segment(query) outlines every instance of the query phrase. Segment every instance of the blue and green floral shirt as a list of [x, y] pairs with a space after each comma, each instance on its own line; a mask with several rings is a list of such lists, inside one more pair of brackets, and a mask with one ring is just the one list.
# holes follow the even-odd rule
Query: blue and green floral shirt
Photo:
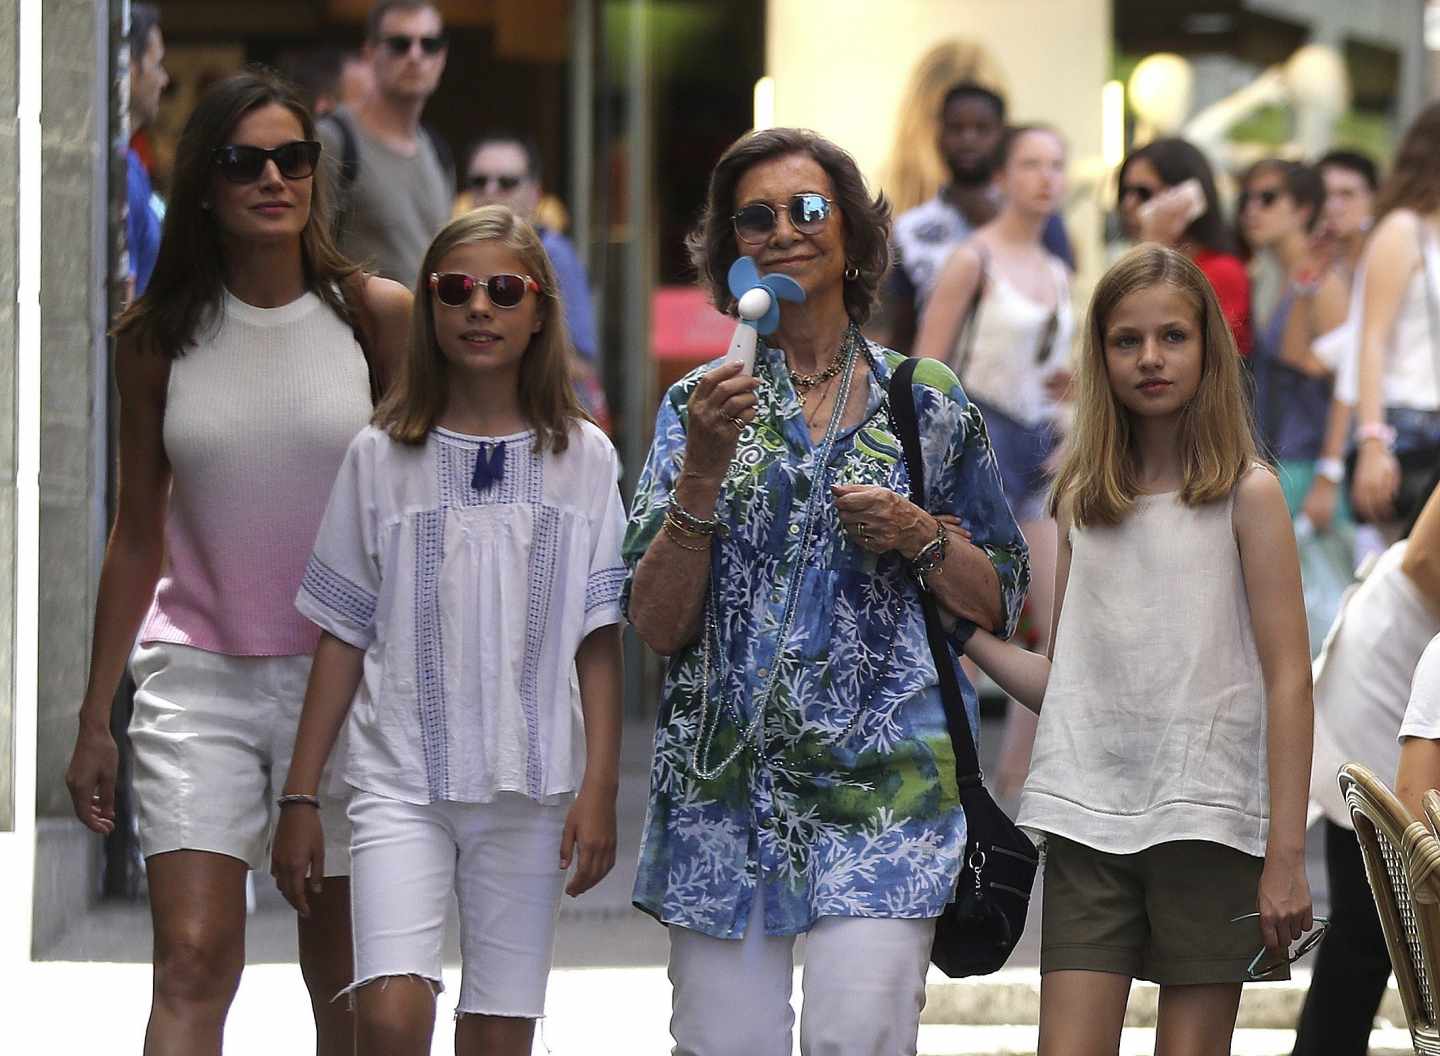
[[[767, 934], [804, 933], [821, 916], [926, 918], [938, 916], [952, 898], [967, 836], [936, 673], [915, 584], [897, 554], [876, 555], [860, 549], [843, 532], [827, 487], [832, 483], [876, 484], [911, 493], [901, 448], [889, 416], [886, 385], [901, 357], [870, 343], [861, 347], [870, 364], [867, 412], [861, 424], [840, 433], [823, 473], [780, 351], [761, 345], [757, 353], [758, 414], [742, 434], [715, 514], [724, 527], [711, 548], [710, 597], [716, 632], [708, 700], [707, 747], [698, 769], [707, 772], [728, 756], [751, 719], [773, 664], [780, 667], [764, 713], [761, 754], [748, 747], [726, 768], [705, 781], [695, 765], [703, 698], [703, 653], [699, 641], [670, 658], [658, 717], [650, 793], [633, 901], [661, 920], [724, 939], [742, 936], [757, 884], [763, 884]], [[1005, 500], [982, 418], [943, 363], [924, 360], [913, 377], [930, 512], [957, 514], [998, 572], [1007, 637], [1014, 629], [1029, 580], [1028, 550]], [[659, 411], [655, 439], [637, 488], [622, 554], [632, 574], [660, 528], [685, 455], [688, 398], [706, 368], [697, 369], [670, 388]], [[778, 642], [791, 572], [800, 561], [796, 618], [787, 642]], [[818, 477], [824, 490], [810, 540], [802, 539], [805, 508]], [[979, 729], [975, 690], [959, 675], [972, 728]]]

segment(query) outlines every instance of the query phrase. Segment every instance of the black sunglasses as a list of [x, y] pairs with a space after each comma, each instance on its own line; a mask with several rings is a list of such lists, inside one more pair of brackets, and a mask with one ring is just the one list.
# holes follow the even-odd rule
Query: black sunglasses
[[527, 177], [505, 174], [500, 175], [480, 173], [467, 177], [466, 184], [468, 189], [484, 191], [489, 189], [493, 186], [503, 191], [511, 191], [518, 187]]
[[[806, 192], [796, 194], [791, 197], [786, 208], [792, 227], [801, 234], [810, 235], [816, 234], [824, 228], [831, 214], [831, 201], [818, 193]], [[767, 241], [777, 226], [778, 216], [775, 207], [765, 202], [754, 202], [744, 206], [731, 217], [737, 236], [744, 242], [754, 245], [762, 244]]]
[[1119, 199], [1123, 202], [1126, 198], [1133, 197], [1138, 199], [1140, 204], [1144, 204], [1152, 199], [1157, 192], [1152, 188], [1138, 185], [1125, 185], [1120, 188]]
[[443, 35], [421, 36], [396, 35], [383, 36], [382, 41], [392, 54], [398, 57], [408, 55], [414, 45], [418, 43], [425, 55], [434, 56], [446, 47], [446, 39]]
[[527, 290], [540, 293], [540, 285], [531, 276], [503, 273], [494, 275], [487, 279], [481, 279], [465, 273], [450, 272], [446, 273], [432, 273], [429, 280], [431, 288], [440, 302], [447, 307], [462, 307], [468, 302], [476, 288], [484, 288], [492, 305], [498, 308], [509, 309], [517, 307], [522, 301]]
[[269, 149], [254, 146], [233, 144], [216, 148], [212, 155], [214, 164], [228, 181], [239, 184], [250, 183], [260, 179], [269, 160], [274, 162], [281, 176], [291, 180], [305, 179], [313, 175], [322, 149], [321, 142], [310, 140], [297, 140]]
[[1262, 207], [1267, 209], [1274, 205], [1285, 192], [1272, 188], [1261, 190], [1256, 192], [1242, 191], [1238, 197], [1237, 204], [1237, 212], [1242, 212], [1252, 200], [1259, 202]]
[[[1268, 950], [1262, 947], [1249, 964], [1246, 975], [1249, 981], [1263, 981], [1280, 969], [1295, 962], [1316, 947], [1328, 932], [1331, 923], [1328, 917], [1314, 916], [1313, 921], [1313, 929], [1301, 938], [1286, 954], [1282, 960], [1271, 960]], [[1231, 919], [1231, 924], [1247, 920], [1258, 919], [1259, 913], [1248, 913]]]

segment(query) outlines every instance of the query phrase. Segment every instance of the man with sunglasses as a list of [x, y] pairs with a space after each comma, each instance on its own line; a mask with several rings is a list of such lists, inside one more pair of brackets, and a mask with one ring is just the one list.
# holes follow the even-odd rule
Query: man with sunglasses
[[340, 161], [340, 191], [336, 233], [342, 251], [382, 275], [413, 287], [426, 247], [449, 218], [454, 185], [454, 162], [442, 139], [421, 123], [421, 116], [444, 71], [447, 52], [441, 14], [429, 0], [377, 0], [369, 15], [364, 55], [374, 73], [374, 90], [355, 107], [340, 106], [317, 125], [326, 155]]
[[598, 345], [588, 276], [571, 241], [537, 215], [542, 197], [542, 165], [538, 146], [527, 136], [492, 130], [479, 137], [468, 151], [464, 180], [458, 204], [463, 211], [493, 204], [505, 205], [535, 225], [554, 267], [564, 307], [567, 327], [577, 352], [588, 364], [597, 365]]

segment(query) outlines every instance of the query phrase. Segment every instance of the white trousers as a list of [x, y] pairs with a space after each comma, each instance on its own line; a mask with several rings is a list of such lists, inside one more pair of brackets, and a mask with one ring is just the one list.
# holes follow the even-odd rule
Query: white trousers
[[[915, 1056], [935, 920], [823, 917], [806, 935], [800, 1042], [802, 1056]], [[671, 1032], [675, 1042], [671, 1056], [791, 1056], [794, 1015], [791, 1005], [794, 936], [769, 936], [764, 933], [763, 898], [758, 889], [743, 939], [722, 940], [674, 925], [670, 929], [669, 977], [673, 986]]]

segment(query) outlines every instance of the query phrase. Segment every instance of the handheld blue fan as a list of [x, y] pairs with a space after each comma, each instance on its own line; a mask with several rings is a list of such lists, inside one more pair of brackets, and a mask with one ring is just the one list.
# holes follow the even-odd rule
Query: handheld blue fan
[[773, 333], [779, 325], [780, 311], [779, 300], [786, 300], [797, 303], [805, 301], [805, 292], [798, 282], [786, 275], [777, 273], [761, 276], [752, 257], [740, 255], [732, 265], [727, 276], [729, 290], [736, 299], [740, 319], [725, 357], [726, 361], [742, 361], [746, 373], [753, 373], [757, 336]]

